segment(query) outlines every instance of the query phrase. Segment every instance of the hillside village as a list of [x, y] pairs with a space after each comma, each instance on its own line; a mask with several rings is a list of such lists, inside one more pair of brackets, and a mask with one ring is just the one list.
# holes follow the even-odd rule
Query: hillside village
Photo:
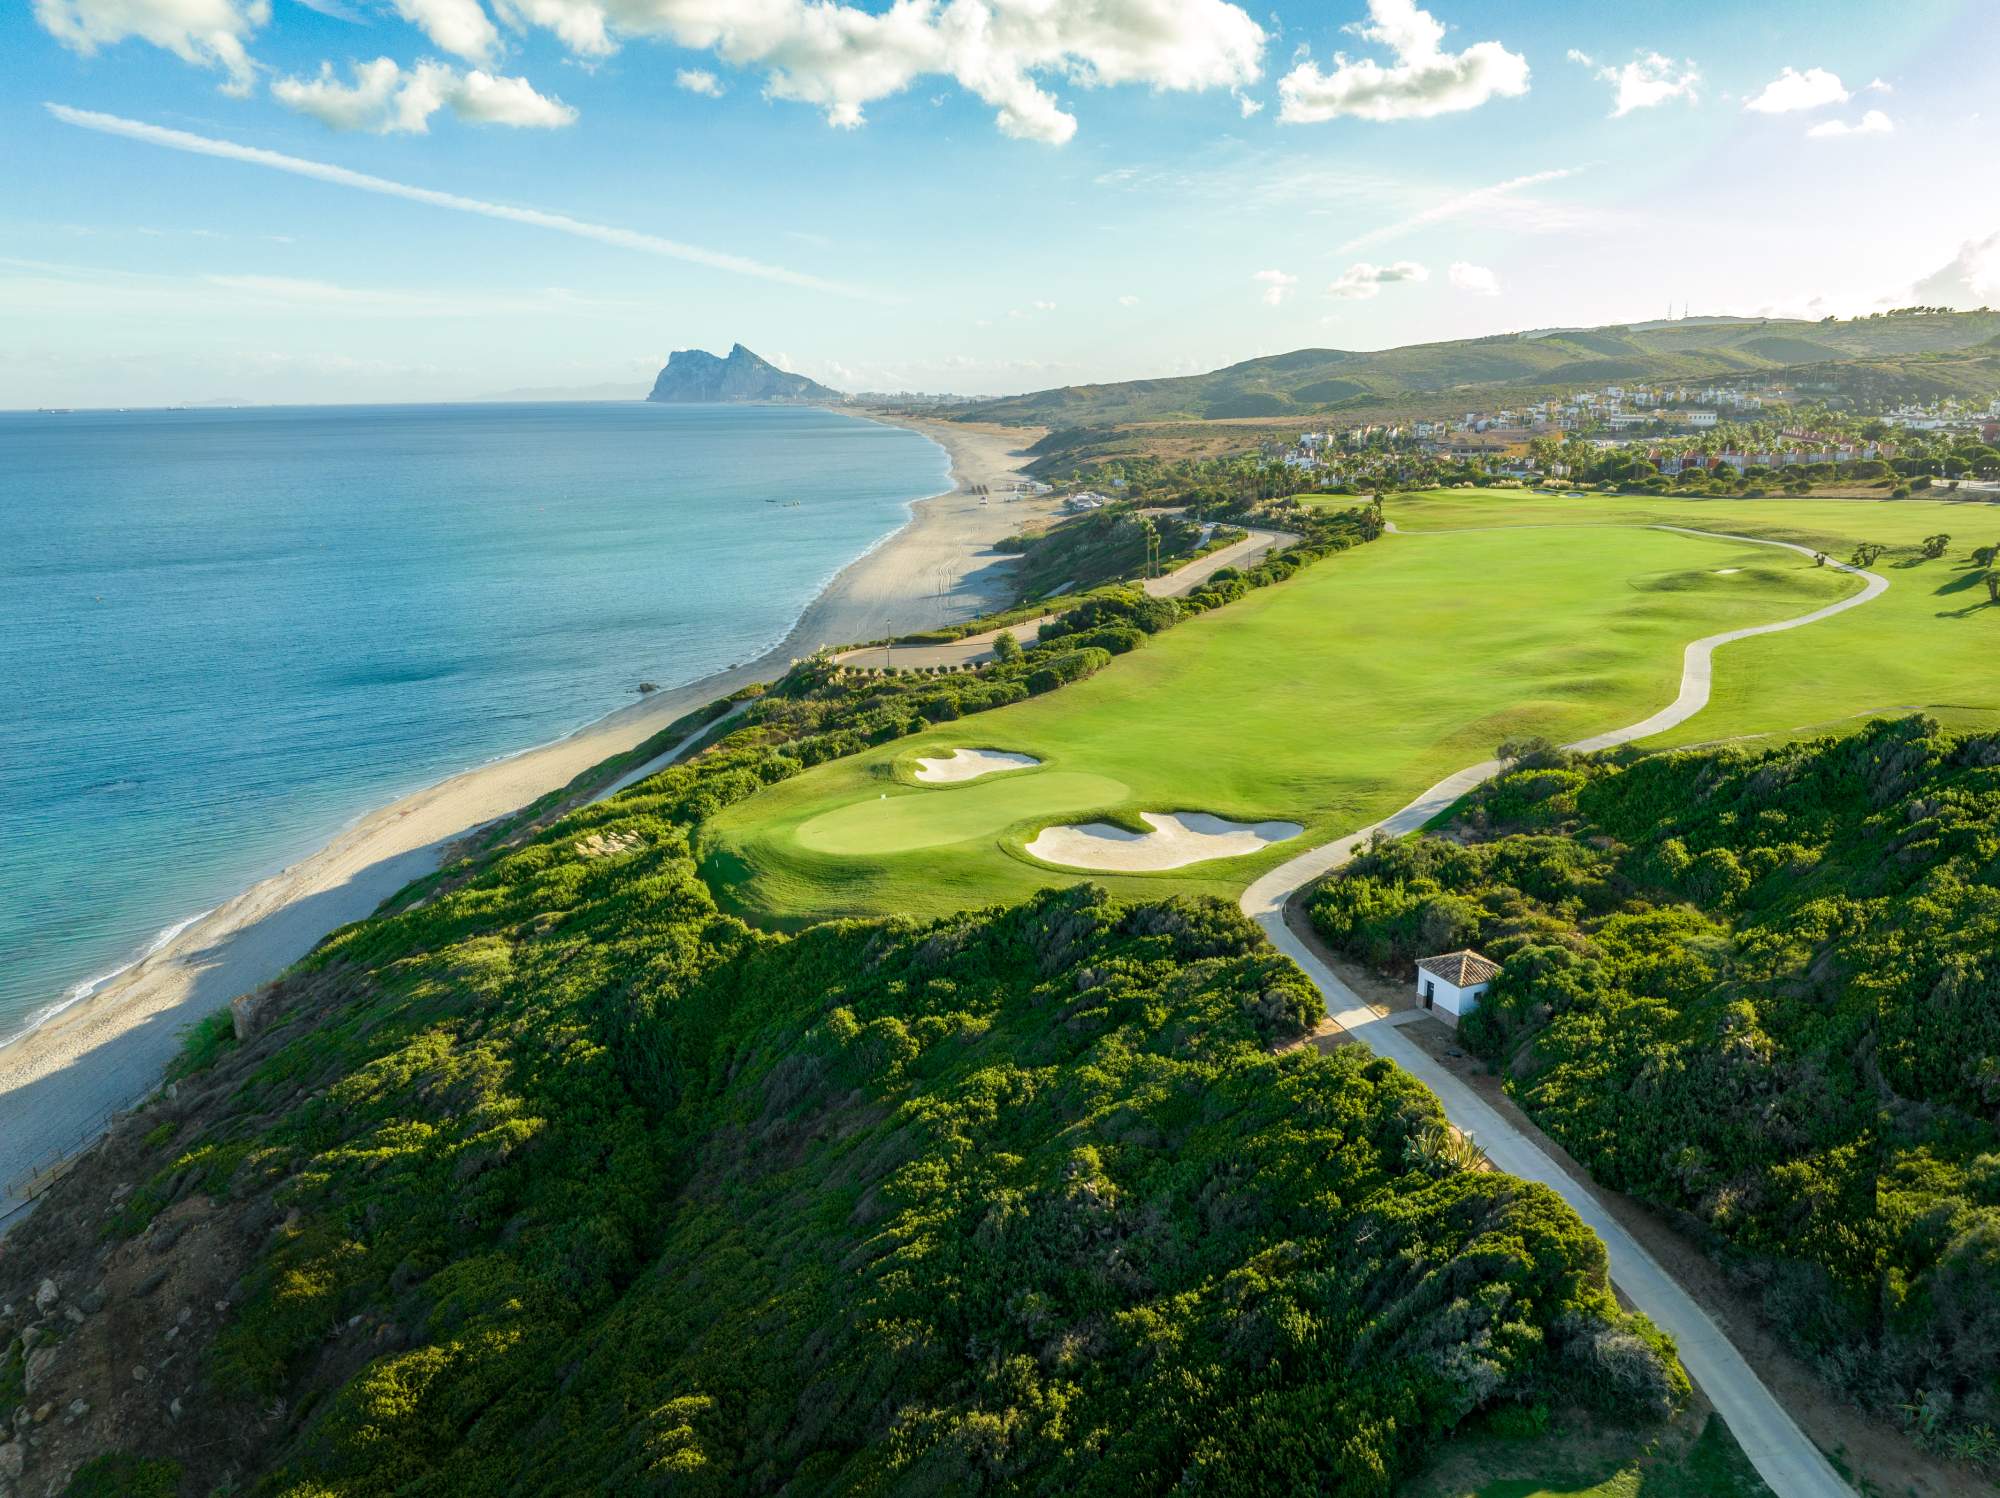
[[[1983, 404], [1949, 399], [1926, 404], [1904, 403], [1864, 412], [1834, 412], [1801, 402], [1796, 391], [1780, 385], [1755, 392], [1728, 386], [1610, 385], [1516, 406], [1467, 411], [1454, 419], [1418, 419], [1302, 432], [1287, 442], [1269, 444], [1260, 456], [1324, 483], [1377, 476], [1385, 459], [1408, 458], [1466, 465], [1487, 476], [1526, 479], [1571, 477], [1593, 461], [1616, 455], [1641, 461], [1662, 476], [1675, 477], [1692, 468], [1732, 468], [1738, 476], [1781, 476], [1786, 471], [1890, 461], [1940, 443], [1955, 447], [2000, 442], [2000, 398]], [[1993, 478], [1975, 458], [1958, 462], [1939, 454], [1940, 476]]]

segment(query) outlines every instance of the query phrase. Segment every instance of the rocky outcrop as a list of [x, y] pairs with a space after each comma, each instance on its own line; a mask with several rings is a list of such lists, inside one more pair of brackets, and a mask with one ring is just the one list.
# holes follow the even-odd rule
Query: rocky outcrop
[[805, 377], [782, 370], [737, 343], [723, 359], [702, 350], [673, 351], [647, 399], [664, 403], [774, 402], [816, 403], [842, 401], [841, 393]]

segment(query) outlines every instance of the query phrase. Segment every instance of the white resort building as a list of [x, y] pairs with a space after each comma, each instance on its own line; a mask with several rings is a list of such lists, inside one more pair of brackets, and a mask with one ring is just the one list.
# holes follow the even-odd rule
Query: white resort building
[[1453, 1023], [1473, 1009], [1500, 971], [1500, 965], [1471, 949], [1422, 958], [1417, 961], [1417, 993], [1424, 1009], [1432, 1010]]

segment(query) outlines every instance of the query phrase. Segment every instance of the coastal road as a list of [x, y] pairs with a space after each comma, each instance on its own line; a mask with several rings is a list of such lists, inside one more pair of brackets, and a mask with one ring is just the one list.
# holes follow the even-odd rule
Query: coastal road
[[[994, 629], [948, 642], [926, 645], [865, 646], [838, 653], [834, 658], [838, 663], [862, 666], [908, 668], [977, 665], [992, 659], [992, 643], [1003, 630]], [[1268, 528], [1246, 528], [1246, 537], [1160, 577], [1143, 580], [1142, 587], [1152, 597], [1180, 597], [1190, 593], [1224, 567], [1250, 565], [1270, 551], [1299, 539], [1296, 534]], [[1037, 643], [1041, 628], [1057, 616], [1049, 613], [1006, 627], [1023, 644]]]
[[[1852, 1491], [1772, 1394], [1715, 1322], [1575, 1177], [1389, 1021], [1373, 1012], [1287, 925], [1285, 906], [1304, 886], [1346, 863], [1377, 833], [1394, 837], [1416, 832], [1469, 791], [1502, 771], [1502, 761], [1488, 760], [1455, 772], [1388, 817], [1332, 843], [1308, 851], [1265, 874], [1242, 895], [1241, 907], [1319, 988], [1334, 1023], [1377, 1054], [1400, 1065], [1433, 1091], [1454, 1127], [1472, 1137], [1498, 1169], [1552, 1187], [1605, 1242], [1612, 1280], [1632, 1304], [1673, 1337], [1684, 1365], [1725, 1420], [1745, 1454], [1777, 1498], [1853, 1498]], [[1827, 564], [1866, 580], [1860, 592], [1803, 616], [1704, 637], [1686, 646], [1679, 694], [1671, 705], [1637, 723], [1564, 746], [1579, 752], [1604, 749], [1659, 733], [1689, 719], [1709, 702], [1714, 650], [1732, 641], [1803, 627], [1865, 604], [1889, 588], [1887, 579], [1855, 566]], [[1815, 555], [1809, 548], [1783, 542], [1663, 525], [1655, 529]]]
[[698, 744], [723, 725], [732, 722], [743, 714], [750, 704], [746, 701], [737, 704], [657, 755], [622, 775], [605, 787], [590, 796], [584, 805], [594, 805], [673, 765]]

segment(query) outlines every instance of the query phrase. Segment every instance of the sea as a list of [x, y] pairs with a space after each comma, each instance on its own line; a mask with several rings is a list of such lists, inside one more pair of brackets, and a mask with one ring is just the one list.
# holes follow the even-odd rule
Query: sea
[[192, 919], [315, 848], [366, 812], [460, 770], [549, 741], [634, 700], [639, 683], [681, 686], [775, 646], [832, 576], [905, 523], [910, 502], [949, 487], [946, 454], [922, 435], [828, 410], [790, 407], [619, 404], [460, 405], [0, 413], [0, 1043], [85, 995]]

